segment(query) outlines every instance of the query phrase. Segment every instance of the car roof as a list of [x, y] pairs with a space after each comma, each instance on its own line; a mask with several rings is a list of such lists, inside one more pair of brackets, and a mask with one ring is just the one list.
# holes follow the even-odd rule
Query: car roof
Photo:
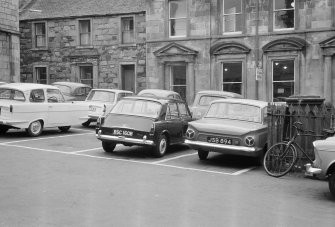
[[119, 93], [121, 92], [133, 94], [133, 92], [131, 91], [126, 90], [114, 89], [105, 89], [103, 88], [99, 89], [101, 88], [97, 88], [95, 89], [90, 90], [93, 91], [105, 91]]
[[203, 91], [199, 91], [198, 94], [201, 94], [216, 95], [230, 97], [243, 98], [243, 96], [237, 93], [230, 92], [226, 91], [208, 90], [201, 90]]
[[86, 87], [90, 88], [92, 87], [86, 84], [79, 83], [66, 81], [59, 81], [57, 82], [52, 83], [52, 85], [62, 85], [69, 86], [77, 88], [78, 87]]
[[57, 87], [50, 85], [43, 84], [31, 83], [8, 83], [10, 84], [5, 84], [1, 86], [1, 88], [18, 89], [16, 90], [26, 91], [34, 89], [43, 89], [47, 88], [54, 89], [58, 89]]
[[211, 104], [216, 103], [235, 103], [251, 105], [258, 106], [262, 108], [268, 106], [268, 102], [259, 100], [247, 99], [217, 99], [219, 100], [212, 101]]
[[165, 97], [151, 97], [135, 95], [136, 96], [129, 96], [122, 98], [125, 99], [142, 100], [154, 101], [159, 102], [162, 104], [168, 103], [171, 102], [175, 102], [186, 103], [183, 100], [173, 99]]
[[150, 93], [161, 97], [166, 96], [173, 94], [179, 95], [180, 96], [177, 92], [169, 90], [159, 89], [145, 89], [141, 91], [137, 94], [140, 95], [142, 95], [144, 92], [144, 94], [146, 93]]

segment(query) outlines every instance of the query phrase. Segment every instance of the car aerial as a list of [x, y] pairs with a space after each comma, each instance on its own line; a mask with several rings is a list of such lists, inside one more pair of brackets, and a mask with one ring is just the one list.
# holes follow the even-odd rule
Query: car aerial
[[317, 140], [313, 142], [314, 149], [315, 159], [312, 164], [306, 164], [306, 174], [309, 175], [314, 175], [321, 179], [327, 179], [328, 181], [329, 189], [333, 197], [335, 197], [335, 137], [328, 137], [327, 139], [323, 140]]
[[82, 125], [87, 127], [92, 122], [96, 122], [98, 118], [104, 115], [104, 113], [108, 113], [117, 102], [118, 101], [122, 98], [128, 96], [134, 95], [133, 92], [124, 90], [112, 89], [92, 89], [88, 95], [85, 101], [86, 105], [87, 104], [89, 108], [88, 115], [80, 118], [84, 121]]
[[59, 81], [51, 84], [52, 85], [58, 87], [62, 92], [66, 101], [84, 101], [92, 88], [92, 87], [86, 84], [79, 83], [73, 82], [63, 81]]
[[97, 138], [102, 141], [102, 147], [107, 152], [112, 152], [117, 144], [122, 144], [126, 146], [139, 145], [152, 147], [154, 156], [159, 157], [164, 156], [169, 145], [176, 144], [184, 142], [184, 135], [186, 131], [188, 122], [192, 119], [188, 107], [184, 101], [173, 99], [156, 97], [134, 96], [130, 96], [122, 99], [115, 105], [111, 112], [104, 117], [99, 118], [97, 123], [96, 134]]
[[70, 129], [71, 125], [80, 124], [79, 118], [83, 113], [87, 113], [87, 106], [76, 103], [66, 102], [59, 88], [50, 85], [26, 83], [12, 83], [0, 86], [0, 133], [5, 133], [10, 129], [26, 129], [26, 132], [31, 136], [39, 136], [42, 132], [44, 128], [53, 127], [57, 127], [64, 132]]
[[169, 90], [157, 89], [145, 89], [141, 91], [136, 95], [142, 96], [155, 97], [165, 97], [179, 100], [183, 100], [182, 99], [180, 95], [180, 94], [174, 91]]
[[267, 124], [266, 120], [268, 103], [263, 101], [247, 99], [217, 99], [219, 100], [212, 101], [207, 112], [205, 114], [201, 119], [190, 122], [187, 130], [185, 143], [189, 145], [192, 149], [198, 150], [198, 155], [200, 160], [204, 160], [207, 158], [210, 151], [226, 154], [249, 156], [258, 158], [259, 165], [262, 163], [262, 159], [267, 148]]
[[231, 92], [224, 91], [204, 90], [203, 91], [199, 91], [196, 95], [193, 103], [191, 107], [190, 105], [190, 110], [194, 119], [200, 119], [204, 114], [208, 108], [211, 101], [212, 101], [223, 98], [243, 98], [243, 96], [239, 94]]

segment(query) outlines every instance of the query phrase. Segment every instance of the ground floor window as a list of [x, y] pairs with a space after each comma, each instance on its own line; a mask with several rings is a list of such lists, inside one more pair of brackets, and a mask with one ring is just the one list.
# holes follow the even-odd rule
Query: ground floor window
[[223, 62], [222, 65], [222, 90], [225, 91], [233, 92], [235, 93], [242, 94], [242, 62]]
[[272, 65], [273, 73], [272, 71], [273, 79], [273, 101], [282, 101], [283, 98], [288, 97], [294, 94], [294, 84], [295, 80], [294, 71], [294, 60], [292, 59], [290, 60], [274, 60], [272, 61]]
[[135, 93], [135, 65], [133, 64], [129, 65], [122, 65], [121, 68], [121, 88], [122, 90], [126, 90], [131, 91]]
[[170, 68], [170, 90], [172, 90], [179, 93], [184, 101], [185, 99], [186, 101], [186, 75], [187, 69], [186, 64], [182, 64], [184, 65], [171, 65]]
[[86, 84], [92, 87], [93, 87], [93, 66], [80, 66], [80, 82], [84, 84]]
[[43, 84], [48, 84], [47, 73], [47, 68], [45, 67], [35, 67], [35, 73], [36, 83]]

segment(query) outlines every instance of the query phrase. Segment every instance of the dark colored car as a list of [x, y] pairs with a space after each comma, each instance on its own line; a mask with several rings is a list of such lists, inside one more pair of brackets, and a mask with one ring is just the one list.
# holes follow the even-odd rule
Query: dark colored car
[[132, 96], [124, 98], [118, 102], [107, 116], [98, 118], [96, 133], [97, 138], [102, 141], [102, 147], [107, 152], [113, 152], [115, 148], [116, 144], [122, 144], [126, 146], [139, 145], [152, 147], [154, 156], [159, 157], [164, 156], [169, 146], [174, 144], [183, 143], [185, 134], [187, 129], [188, 123], [192, 118], [188, 107], [184, 101], [175, 99], [146, 97], [142, 96]]
[[58, 87], [62, 92], [66, 101], [84, 101], [86, 98], [91, 89], [92, 89], [91, 86], [85, 84], [73, 82], [63, 81], [58, 81], [60, 82], [56, 82], [52, 83], [52, 85]]

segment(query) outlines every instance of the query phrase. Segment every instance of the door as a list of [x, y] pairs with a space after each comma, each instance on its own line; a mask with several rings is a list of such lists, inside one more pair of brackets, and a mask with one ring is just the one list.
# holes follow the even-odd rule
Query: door
[[122, 86], [121, 85], [122, 90], [127, 90], [131, 91], [135, 93], [135, 65], [122, 65], [121, 70], [121, 76], [122, 76], [121, 80]]
[[170, 68], [170, 90], [172, 90], [178, 93], [179, 93], [183, 100], [186, 100], [186, 90], [187, 86], [186, 75], [187, 70], [186, 69], [186, 64], [182, 63], [181, 64], [171, 65]]
[[177, 103], [170, 103], [167, 108], [166, 121], [168, 125], [168, 129], [170, 136], [170, 144], [178, 143], [180, 140], [181, 135], [182, 137], [182, 130], [183, 124], [182, 126], [181, 121], [178, 110]]

